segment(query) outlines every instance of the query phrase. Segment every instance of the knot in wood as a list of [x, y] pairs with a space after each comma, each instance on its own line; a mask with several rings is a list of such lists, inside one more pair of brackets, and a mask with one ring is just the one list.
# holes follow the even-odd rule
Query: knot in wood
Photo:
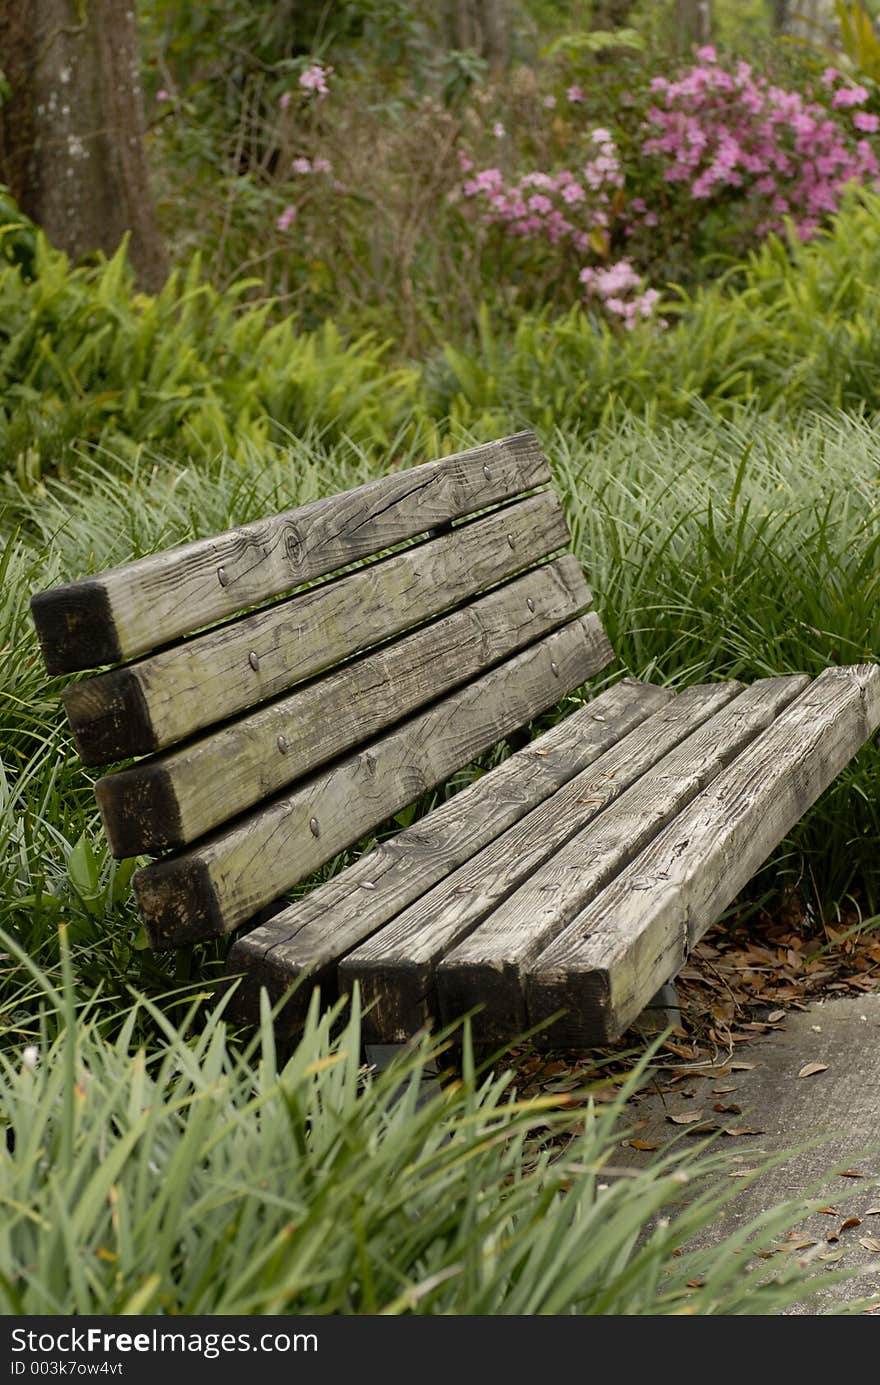
[[512, 534], [507, 534], [507, 540], [508, 544], [511, 549], [514, 549], [516, 545], [516, 540]]
[[229, 577], [225, 568], [221, 566], [217, 571], [217, 577], [220, 585], [224, 587], [228, 585], [229, 581]]
[[551, 665], [550, 663], [551, 670], [554, 676], [559, 677], [559, 667], [556, 662], [551, 660]]
[[255, 651], [250, 651], [248, 655], [248, 662], [250, 666], [255, 672], [259, 670], [260, 664], [259, 657]]
[[277, 739], [277, 747], [280, 753], [286, 754], [289, 748], [289, 743], [287, 739], [284, 735], [279, 735]]
[[285, 533], [284, 544], [285, 552], [288, 562], [295, 567], [299, 567], [302, 559], [302, 542], [300, 537], [295, 529], [291, 528]]
[[530, 612], [534, 613], [535, 609], [535, 604], [534, 600], [529, 596], [526, 601], [527, 607]]
[[488, 465], [483, 465], [482, 471], [484, 475], [487, 480], [491, 480], [492, 473]]
[[316, 839], [320, 836], [320, 827], [318, 821], [315, 817], [312, 817], [309, 822], [309, 827], [312, 834]]

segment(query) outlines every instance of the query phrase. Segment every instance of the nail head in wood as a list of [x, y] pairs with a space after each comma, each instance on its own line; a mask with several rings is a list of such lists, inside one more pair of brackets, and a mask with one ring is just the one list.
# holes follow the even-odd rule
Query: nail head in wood
[[555, 661], [551, 661], [551, 670], [554, 676], [559, 677], [559, 666]]
[[254, 671], [258, 671], [260, 666], [259, 658], [255, 651], [251, 651], [248, 656], [248, 661], [250, 666]]
[[515, 549], [515, 544], [516, 542], [513, 534], [507, 534], [507, 541], [511, 549]]
[[313, 817], [310, 819], [309, 826], [310, 830], [313, 836], [317, 838], [320, 834], [320, 827], [317, 819]]
[[289, 747], [289, 743], [286, 737], [280, 734], [277, 739], [277, 748], [281, 754], [287, 754]]
[[528, 608], [530, 612], [535, 612], [535, 604], [534, 600], [530, 597], [528, 597], [526, 603]]
[[221, 586], [227, 586], [229, 581], [225, 568], [221, 566], [218, 568], [217, 573], [218, 580]]
[[483, 473], [487, 480], [491, 480], [491, 471], [487, 464], [482, 467]]

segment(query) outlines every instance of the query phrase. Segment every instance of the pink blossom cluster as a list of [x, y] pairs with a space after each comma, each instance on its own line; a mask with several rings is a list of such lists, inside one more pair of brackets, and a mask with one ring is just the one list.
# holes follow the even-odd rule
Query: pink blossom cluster
[[[670, 183], [686, 183], [694, 199], [708, 199], [736, 188], [754, 205], [758, 235], [783, 228], [783, 217], [791, 217], [798, 235], [805, 240], [817, 232], [822, 218], [838, 209], [841, 189], [850, 181], [862, 182], [878, 177], [880, 165], [867, 139], [854, 137], [823, 105], [771, 83], [742, 61], [731, 72], [719, 64], [714, 48], [698, 49], [698, 62], [674, 81], [658, 76], [650, 83], [657, 102], [649, 110], [644, 152], [664, 159], [663, 177]], [[844, 111], [864, 104], [869, 94], [862, 86], [838, 86], [831, 98], [832, 109]], [[851, 118], [855, 131], [874, 132], [880, 121], [860, 110]], [[840, 78], [833, 68], [822, 79], [830, 87]]]
[[[587, 135], [587, 157], [577, 173], [567, 168], [553, 174], [532, 170], [516, 179], [507, 179], [498, 166], [475, 171], [471, 160], [463, 151], [458, 154], [463, 173], [472, 175], [463, 183], [463, 194], [477, 203], [483, 222], [502, 225], [511, 236], [558, 246], [569, 244], [581, 255], [595, 257], [605, 244], [624, 203], [620, 194], [625, 180], [617, 147], [608, 129], [598, 127]], [[645, 290], [641, 279], [627, 259], [606, 268], [584, 267], [579, 276], [585, 296], [599, 301], [609, 313], [631, 328], [639, 318], [650, 317], [660, 296], [655, 290]]]
[[318, 174], [328, 174], [332, 172], [332, 163], [324, 157], [317, 157], [312, 160], [303, 156], [292, 159], [291, 168], [294, 173], [299, 175]]
[[[464, 196], [479, 200], [482, 219], [487, 222], [504, 224], [511, 235], [547, 241], [554, 246], [567, 238], [582, 253], [590, 251], [590, 229], [608, 227], [611, 195], [623, 185], [623, 175], [617, 149], [608, 130], [595, 129], [590, 136], [590, 155], [577, 174], [567, 169], [551, 174], [538, 171], [530, 172], [514, 180], [507, 180], [497, 166], [475, 172], [463, 185]], [[473, 165], [466, 155], [460, 155], [464, 172], [473, 172]]]
[[598, 298], [608, 312], [620, 318], [627, 329], [632, 329], [638, 320], [652, 317], [660, 297], [659, 291], [651, 288], [645, 289], [642, 279], [628, 260], [622, 259], [607, 268], [584, 267], [580, 272], [579, 279], [588, 294]]
[[322, 64], [318, 62], [314, 62], [300, 74], [299, 84], [308, 94], [313, 94], [320, 99], [328, 94], [327, 80], [334, 70], [332, 66]]

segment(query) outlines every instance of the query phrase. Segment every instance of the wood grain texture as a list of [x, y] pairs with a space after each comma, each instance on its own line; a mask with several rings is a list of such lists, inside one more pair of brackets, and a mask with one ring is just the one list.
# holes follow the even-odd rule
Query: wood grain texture
[[[655, 757], [642, 774], [633, 774], [627, 791], [611, 797], [593, 811], [588, 826], [579, 829], [545, 864], [540, 866], [441, 961], [436, 976], [441, 1018], [449, 1022], [480, 1004], [480, 1012], [474, 1017], [475, 1035], [484, 1042], [521, 1032], [528, 1026], [524, 976], [529, 965], [602, 888], [645, 848], [662, 828], [739, 754], [809, 682], [805, 675], [762, 680], [747, 688], [665, 755]], [[601, 781], [597, 780], [586, 795], [602, 798]]]
[[293, 693], [200, 739], [102, 779], [95, 787], [104, 825], [114, 855], [124, 857], [187, 844], [356, 745], [362, 743], [424, 704], [464, 683], [589, 607], [592, 597], [576, 559], [569, 554], [508, 583], [451, 614], [340, 668]]
[[535, 435], [525, 432], [445, 458], [385, 476], [359, 487], [229, 531], [170, 549], [32, 597], [31, 610], [49, 673], [72, 672], [132, 658], [384, 549], [548, 482], [551, 476]]
[[161, 749], [278, 695], [343, 658], [402, 632], [568, 545], [569, 533], [558, 501], [553, 492], [544, 492], [461, 526], [433, 539], [130, 665], [70, 685], [62, 696], [83, 762], [95, 764]]
[[312, 776], [301, 785], [177, 856], [154, 863], [135, 874], [133, 884], [152, 946], [174, 946], [231, 931], [319, 866], [513, 730], [554, 704], [610, 661], [611, 649], [597, 616], [591, 614], [571, 622], [462, 689], [443, 698], [375, 742]]
[[529, 1018], [532, 1023], [566, 1011], [547, 1031], [547, 1042], [567, 1044], [602, 1043], [619, 1036], [644, 1007], [652, 994], [680, 968], [692, 943], [718, 917], [781, 840], [880, 724], [880, 666], [856, 666], [826, 670], [659, 835], [529, 966], [526, 983]]
[[438, 1014], [435, 992], [435, 970], [441, 959], [474, 929], [489, 916], [515, 891], [548, 861], [551, 881], [555, 879], [555, 862], [566, 843], [604, 810], [657, 761], [741, 691], [741, 684], [716, 684], [687, 690], [630, 732], [602, 756], [465, 863], [350, 954], [339, 965], [339, 986], [349, 992], [357, 981], [367, 1012], [364, 1022], [370, 1042], [398, 1042]]
[[[274, 1004], [295, 983], [307, 977], [321, 986], [326, 999], [336, 995], [336, 961], [403, 910], [585, 768], [672, 699], [667, 690], [625, 679], [603, 692], [405, 830], [365, 854], [358, 861], [235, 942], [227, 962], [229, 975], [244, 974], [233, 1002], [236, 1016], [253, 1021], [259, 1013], [259, 989], [265, 985]], [[291, 1026], [303, 1020], [311, 986], [299, 987], [285, 1008], [284, 1022]]]

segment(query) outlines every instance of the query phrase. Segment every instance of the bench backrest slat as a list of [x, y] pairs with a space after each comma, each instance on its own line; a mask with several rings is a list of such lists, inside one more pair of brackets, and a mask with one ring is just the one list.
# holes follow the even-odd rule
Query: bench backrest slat
[[436, 615], [567, 545], [570, 535], [556, 495], [544, 492], [454, 528], [445, 534], [154, 654], [150, 657], [69, 686], [63, 698], [80, 753], [86, 764], [104, 763], [166, 747], [282, 692], [345, 658]]
[[570, 535], [548, 468], [533, 434], [519, 434], [208, 539], [187, 544], [34, 597], [33, 613], [49, 670], [91, 668], [118, 658], [121, 665], [70, 685], [62, 695], [80, 753], [87, 765], [146, 757], [99, 780], [96, 793], [108, 838], [116, 856], [169, 853], [136, 873], [134, 887], [151, 942], [158, 948], [216, 936], [240, 926], [322, 865], [581, 685], [614, 658], [577, 560], [569, 553]]
[[347, 663], [291, 693], [182, 746], [102, 778], [95, 790], [113, 853], [125, 857], [184, 845], [375, 734], [424, 704], [462, 684], [588, 608], [592, 597], [576, 559], [570, 554], [535, 569], [402, 638]]
[[36, 596], [31, 609], [49, 673], [73, 672], [132, 658], [335, 570], [439, 526], [547, 483], [551, 475], [535, 435], [525, 432], [444, 459], [382, 477], [365, 485], [209, 538], [182, 545]]

